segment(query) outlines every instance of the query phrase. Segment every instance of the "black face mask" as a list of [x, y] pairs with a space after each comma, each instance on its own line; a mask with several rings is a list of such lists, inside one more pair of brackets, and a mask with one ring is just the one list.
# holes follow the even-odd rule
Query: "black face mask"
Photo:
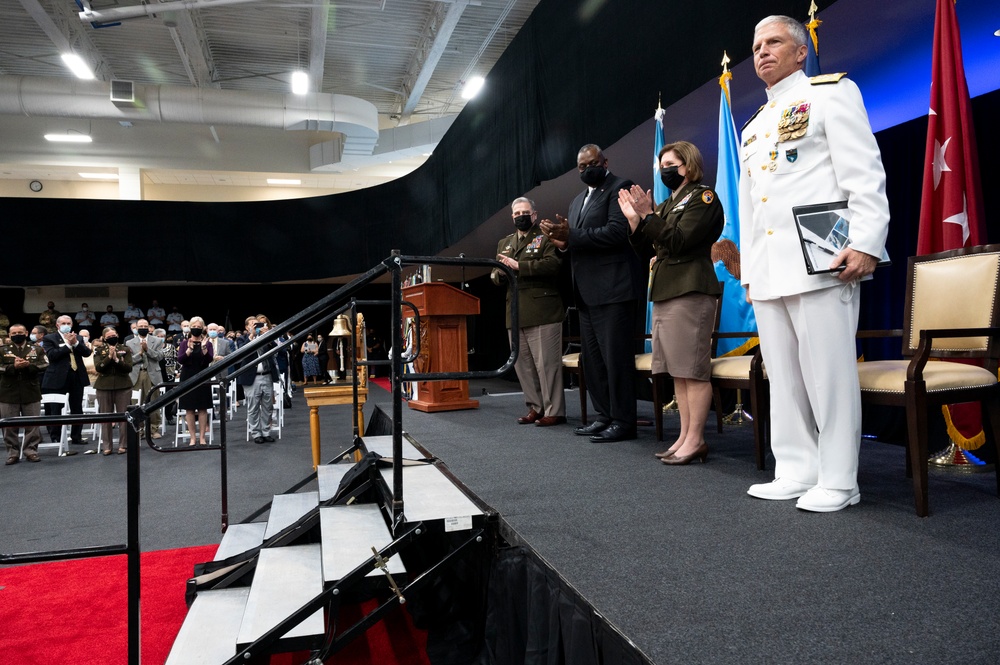
[[147, 336], [149, 332], [149, 328], [138, 328], [137, 331], [138, 336], [143, 337]]
[[685, 176], [678, 174], [678, 165], [665, 168], [661, 168], [660, 173], [661, 179], [665, 186], [672, 190], [678, 189], [684, 181]]
[[11, 336], [12, 343], [19, 345], [23, 344], [27, 340], [27, 336], [23, 334], [16, 334]]
[[203, 334], [203, 329], [199, 328], [192, 328], [191, 331], [191, 336], [194, 337], [199, 337]]
[[523, 214], [517, 216], [513, 219], [515, 227], [518, 231], [525, 232], [531, 228], [533, 224], [531, 217], [531, 214]]
[[109, 345], [110, 346], [114, 346], [118, 344], [119, 338], [117, 337], [107, 337], [109, 338], [105, 338], [105, 343]]
[[580, 179], [587, 185], [590, 187], [597, 187], [604, 182], [607, 174], [607, 169], [603, 166], [588, 166], [580, 175]]

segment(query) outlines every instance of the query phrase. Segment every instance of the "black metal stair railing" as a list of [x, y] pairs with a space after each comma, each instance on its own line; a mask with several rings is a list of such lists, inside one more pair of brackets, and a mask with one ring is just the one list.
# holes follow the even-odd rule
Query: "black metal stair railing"
[[[394, 250], [390, 256], [367, 272], [267, 331], [223, 359], [145, 403], [128, 407], [124, 413], [90, 414], [65, 414], [57, 416], [22, 416], [0, 419], [0, 427], [16, 427], [100, 423], [127, 423], [127, 534], [126, 544], [23, 553], [0, 553], [0, 564], [29, 563], [122, 554], [127, 556], [128, 584], [128, 665], [140, 665], [139, 602], [140, 576], [139, 513], [140, 501], [139, 430], [145, 428], [147, 445], [159, 453], [222, 451], [220, 470], [222, 477], [222, 529], [228, 525], [227, 472], [224, 424], [220, 445], [166, 448], [155, 444], [149, 427], [150, 415], [209, 382], [233, 367], [239, 368], [225, 380], [234, 380], [238, 374], [277, 354], [312, 329], [350, 310], [355, 321], [357, 304], [390, 304], [393, 333], [393, 353], [388, 361], [357, 360], [357, 366], [386, 365], [391, 367], [394, 480], [392, 510], [393, 534], [399, 539], [404, 516], [402, 476], [402, 394], [403, 370], [402, 307], [407, 305], [419, 322], [415, 306], [401, 300], [401, 272], [404, 266], [416, 265], [471, 266], [498, 268], [506, 273], [511, 287], [511, 327], [513, 334], [511, 354], [504, 364], [496, 370], [456, 372], [412, 373], [406, 375], [406, 381], [461, 380], [498, 377], [513, 366], [518, 350], [518, 315], [516, 275], [510, 268], [494, 260], [444, 257], [405, 256]], [[358, 301], [353, 298], [360, 290], [388, 272], [392, 275], [391, 301]], [[358, 375], [354, 372], [355, 436], [357, 431]], [[351, 356], [356, 358], [355, 338], [351, 335]], [[419, 355], [419, 338], [417, 334], [415, 353]], [[296, 329], [301, 331], [297, 336], [289, 333]]]

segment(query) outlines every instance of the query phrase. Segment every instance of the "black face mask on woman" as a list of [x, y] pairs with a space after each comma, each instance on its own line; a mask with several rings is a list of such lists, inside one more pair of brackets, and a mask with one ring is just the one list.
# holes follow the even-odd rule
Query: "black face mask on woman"
[[113, 337], [109, 337], [105, 338], [105, 342], [110, 346], [114, 346], [118, 344], [119, 338], [117, 337], [111, 336]]
[[685, 176], [678, 174], [678, 166], [671, 166], [669, 167], [660, 169], [661, 180], [667, 188], [674, 190], [678, 189], [684, 181]]
[[524, 232], [528, 231], [532, 227], [533, 223], [530, 214], [522, 214], [514, 217], [514, 224], [517, 230]]

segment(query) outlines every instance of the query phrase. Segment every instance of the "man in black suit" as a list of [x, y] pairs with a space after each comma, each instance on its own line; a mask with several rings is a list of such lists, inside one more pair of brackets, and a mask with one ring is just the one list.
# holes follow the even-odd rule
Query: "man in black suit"
[[634, 334], [638, 300], [644, 297], [645, 280], [639, 259], [630, 245], [628, 223], [618, 204], [618, 191], [632, 186], [632, 181], [615, 176], [608, 171], [608, 161], [600, 147], [589, 143], [578, 151], [577, 164], [581, 179], [588, 187], [571, 202], [568, 220], [557, 214], [557, 221], [543, 220], [540, 225], [543, 232], [561, 249], [568, 251], [571, 261], [574, 289], [580, 322], [582, 356], [587, 388], [598, 416], [591, 424], [574, 430], [577, 435], [590, 435], [592, 442], [609, 442], [634, 439], [636, 435], [636, 399], [634, 377]]
[[[57, 332], [46, 335], [41, 342], [50, 364], [42, 377], [42, 393], [56, 393], [69, 394], [70, 413], [77, 414], [82, 413], [83, 389], [90, 384], [83, 358], [91, 355], [92, 351], [72, 330], [73, 318], [67, 315], [62, 315], [56, 320]], [[81, 445], [86, 442], [82, 439], [82, 425], [77, 424], [71, 427], [71, 443]], [[60, 426], [49, 427], [50, 440], [58, 441]], [[46, 405], [46, 415], [56, 415], [62, 410], [58, 406]]]

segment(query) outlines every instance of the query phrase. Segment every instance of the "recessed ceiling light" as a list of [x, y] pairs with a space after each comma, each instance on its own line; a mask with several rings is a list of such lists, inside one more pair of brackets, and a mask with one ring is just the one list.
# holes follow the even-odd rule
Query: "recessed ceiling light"
[[66, 133], [64, 134], [45, 134], [44, 137], [47, 141], [56, 142], [83, 143], [88, 143], [92, 142], [92, 137], [88, 135], [76, 133]]
[[61, 55], [62, 60], [75, 76], [82, 79], [94, 79], [95, 76], [89, 65], [79, 56], [73, 53], [67, 53]]
[[298, 179], [289, 179], [271, 178], [267, 178], [267, 184], [272, 185], [300, 185], [302, 180]]
[[102, 179], [119, 180], [119, 174], [115, 173], [82, 172], [79, 172], [78, 175], [83, 178], [88, 179]]
[[294, 71], [291, 76], [291, 89], [293, 94], [302, 95], [307, 94], [309, 90], [309, 78], [308, 74], [302, 71]]
[[468, 100], [474, 98], [480, 91], [484, 85], [485, 81], [483, 77], [479, 76], [475, 76], [466, 81], [461, 94], [462, 98]]

